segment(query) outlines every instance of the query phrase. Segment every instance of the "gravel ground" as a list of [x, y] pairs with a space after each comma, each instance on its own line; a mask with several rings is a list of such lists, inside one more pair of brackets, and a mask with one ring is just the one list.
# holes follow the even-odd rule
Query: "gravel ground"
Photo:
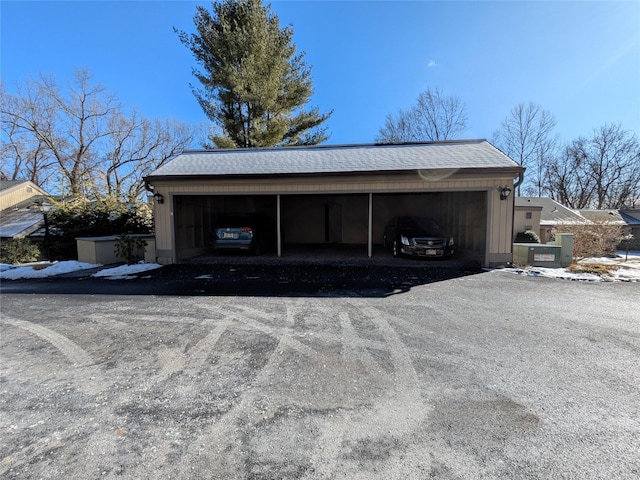
[[[589, 284], [492, 272], [421, 283], [376, 296], [338, 287], [309, 295], [252, 295], [196, 294], [185, 296], [139, 294], [147, 283], [164, 284], [162, 275], [126, 284], [129, 294], [10, 293], [14, 285], [51, 285], [56, 281], [2, 284], [1, 322], [0, 477], [9, 479], [114, 478], [147, 479], [322, 479], [599, 478], [636, 479], [640, 474], [640, 316], [640, 288], [635, 284]], [[208, 276], [197, 284], [215, 290], [216, 277]], [[277, 279], [263, 277], [263, 292], [277, 284]], [[60, 281], [69, 288], [94, 282]]]

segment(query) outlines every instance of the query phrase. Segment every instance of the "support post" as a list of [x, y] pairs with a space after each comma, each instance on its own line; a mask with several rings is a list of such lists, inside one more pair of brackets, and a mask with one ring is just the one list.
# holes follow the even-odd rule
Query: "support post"
[[276, 214], [277, 226], [276, 224], [277, 230], [277, 256], [281, 258], [282, 251], [281, 240], [282, 242], [281, 233], [281, 198], [280, 194], [277, 194], [277, 206], [276, 204], [277, 210]]
[[373, 202], [372, 204], [373, 194], [369, 192], [368, 218], [368, 258], [372, 258], [372, 214]]

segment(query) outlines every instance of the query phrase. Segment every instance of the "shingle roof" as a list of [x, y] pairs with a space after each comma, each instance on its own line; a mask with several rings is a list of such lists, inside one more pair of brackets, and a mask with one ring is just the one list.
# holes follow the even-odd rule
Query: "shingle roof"
[[593, 209], [583, 209], [579, 211], [584, 217], [588, 218], [597, 219], [600, 221], [605, 221], [609, 223], [622, 225], [627, 223], [626, 222], [617, 209], [607, 209], [603, 210]]
[[528, 206], [542, 207], [540, 224], [544, 225], [553, 225], [561, 223], [587, 223], [587, 220], [577, 212], [566, 207], [550, 198], [540, 197], [515, 197], [515, 206], [519, 208], [525, 208]]
[[26, 182], [25, 180], [0, 180], [0, 191], [3, 191]]
[[409, 170], [452, 169], [506, 168], [520, 171], [521, 167], [506, 155], [485, 140], [468, 140], [414, 144], [388, 145], [358, 145], [336, 146], [290, 147], [261, 149], [240, 149], [197, 151], [186, 151], [171, 159], [146, 178], [182, 176], [255, 175], [310, 174], [348, 173]]
[[640, 226], [640, 209], [633, 209], [631, 210], [621, 210], [620, 213], [621, 217], [623, 218], [628, 225], [636, 226]]

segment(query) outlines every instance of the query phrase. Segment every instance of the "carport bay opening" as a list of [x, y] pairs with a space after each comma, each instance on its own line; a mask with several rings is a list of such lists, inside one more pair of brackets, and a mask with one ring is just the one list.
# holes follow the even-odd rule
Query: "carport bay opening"
[[[326, 245], [328, 250], [338, 245], [359, 245], [363, 247], [357, 250], [363, 257], [368, 255], [369, 229], [369, 206], [370, 198], [368, 194], [293, 194], [280, 196], [280, 215], [281, 253], [286, 256], [287, 246], [298, 245], [314, 245], [314, 254], [321, 255], [323, 251], [318, 245]], [[470, 251], [480, 259], [486, 250], [487, 228], [487, 191], [464, 191], [459, 192], [388, 193], [371, 195], [371, 233], [372, 245], [381, 246], [383, 242], [383, 232], [390, 219], [396, 216], [427, 216], [435, 220], [454, 236], [457, 248]], [[174, 195], [174, 208], [176, 249], [178, 262], [211, 252], [211, 235], [217, 219], [226, 214], [235, 213], [260, 213], [268, 216], [277, 224], [278, 195]], [[272, 245], [272, 253], [277, 251], [277, 238], [272, 238], [268, 243]]]
[[503, 264], [512, 260], [513, 196], [501, 199], [500, 190], [505, 187], [513, 188], [515, 179], [525, 170], [483, 139], [422, 144], [292, 147], [275, 149], [245, 149], [183, 152], [144, 179], [151, 190], [165, 199], [155, 203], [156, 250], [157, 262], [165, 264], [179, 262], [210, 252], [211, 230], [217, 218], [225, 213], [263, 213], [271, 216], [280, 227], [281, 242], [277, 246], [278, 255], [286, 256], [288, 247], [294, 245], [346, 246], [363, 245], [362, 256], [372, 256], [374, 246], [382, 245], [384, 225], [394, 216], [407, 215], [430, 216], [454, 235], [456, 248], [475, 253], [484, 266]]

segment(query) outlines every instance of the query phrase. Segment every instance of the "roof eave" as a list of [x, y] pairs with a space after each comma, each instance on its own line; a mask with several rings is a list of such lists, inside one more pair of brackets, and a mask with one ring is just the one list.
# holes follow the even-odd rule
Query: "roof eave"
[[[422, 170], [411, 169], [409, 170], [377, 170], [336, 172], [282, 173], [260, 174], [189, 174], [163, 175], [150, 175], [143, 178], [145, 182], [180, 180], [230, 180], [249, 179], [282, 177], [291, 178], [307, 178], [317, 176], [372, 176], [399, 175], [411, 173], [417, 173]], [[461, 168], [457, 169], [451, 168], [456, 171], [450, 176], [460, 177], [465, 176], [492, 175], [500, 174], [500, 176], [517, 176], [525, 170], [522, 166], [512, 166], [510, 167], [493, 167], [471, 168]], [[441, 169], [422, 169], [426, 172], [430, 170], [443, 170]]]

